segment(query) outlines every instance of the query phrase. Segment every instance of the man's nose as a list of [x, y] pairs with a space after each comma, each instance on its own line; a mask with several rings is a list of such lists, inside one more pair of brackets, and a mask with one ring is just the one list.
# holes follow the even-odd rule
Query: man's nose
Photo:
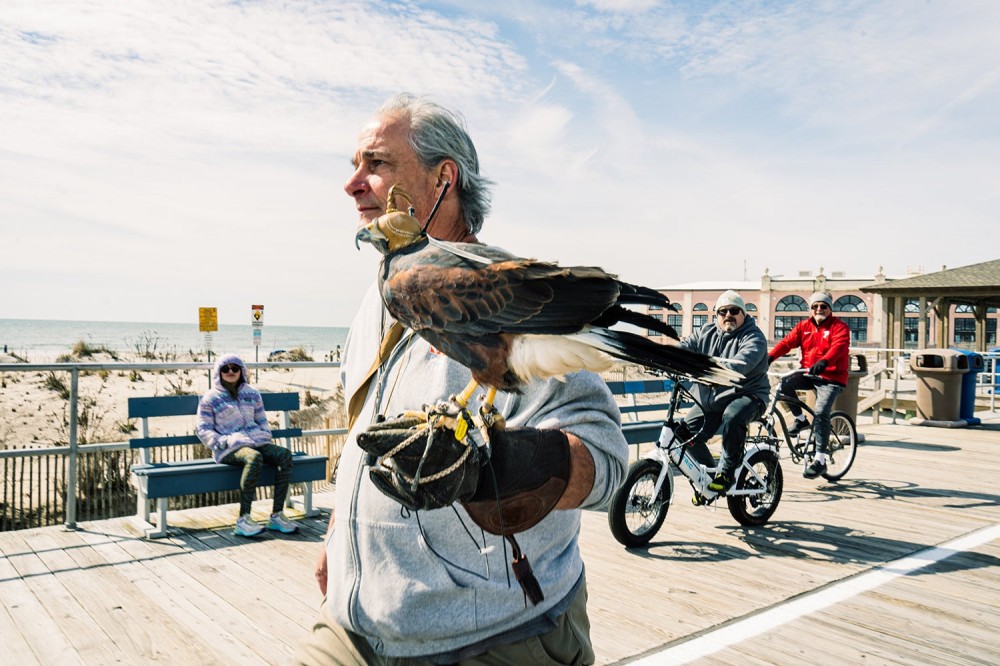
[[344, 185], [344, 190], [349, 196], [354, 197], [363, 194], [370, 189], [365, 178], [361, 176], [360, 169], [355, 171]]

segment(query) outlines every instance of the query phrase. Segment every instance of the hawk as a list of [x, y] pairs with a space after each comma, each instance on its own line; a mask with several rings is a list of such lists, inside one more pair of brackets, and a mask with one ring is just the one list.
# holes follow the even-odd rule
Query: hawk
[[[450, 358], [468, 367], [474, 380], [458, 399], [462, 407], [479, 384], [489, 388], [486, 404], [491, 404], [496, 390], [516, 392], [532, 380], [561, 376], [579, 370], [606, 371], [621, 361], [679, 374], [707, 383], [734, 385], [743, 375], [720, 364], [715, 358], [677, 346], [678, 332], [661, 320], [626, 307], [634, 304], [674, 309], [667, 297], [655, 290], [625, 282], [597, 267], [563, 267], [559, 264], [518, 257], [499, 247], [473, 243], [449, 243], [429, 237], [414, 216], [395, 208], [396, 196], [409, 201], [410, 197], [395, 185], [389, 191], [387, 213], [357, 231], [356, 244], [368, 242], [383, 254], [378, 282], [383, 302], [391, 315]], [[630, 324], [666, 335], [668, 344], [661, 344], [629, 331], [611, 328], [617, 324]]]

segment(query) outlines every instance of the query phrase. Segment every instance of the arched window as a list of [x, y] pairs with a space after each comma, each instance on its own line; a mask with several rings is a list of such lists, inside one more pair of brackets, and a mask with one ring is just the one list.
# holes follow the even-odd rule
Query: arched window
[[707, 311], [708, 309], [707, 305], [705, 303], [699, 302], [700, 303], [696, 303], [693, 307], [693, 311], [700, 312]]
[[774, 331], [775, 339], [780, 340], [790, 333], [795, 326], [806, 318], [801, 316], [776, 316], [774, 322]]
[[905, 302], [904, 309], [904, 313], [910, 313], [919, 314], [919, 301], [916, 299], [909, 299]]
[[751, 303], [747, 303], [746, 306], [746, 312], [757, 312], [758, 310], [757, 306], [755, 304]]
[[966, 304], [960, 304], [955, 307], [955, 314], [974, 314], [974, 309], [972, 305]]
[[672, 307], [673, 305], [674, 312], [679, 313], [683, 312], [683, 307], [680, 303], [672, 302]]
[[834, 302], [833, 309], [836, 312], [867, 312], [867, 307], [863, 300], [856, 296], [852, 295], [846, 295], [839, 298]]
[[779, 312], [785, 312], [789, 311], [794, 312], [808, 312], [809, 308], [807, 303], [802, 297], [795, 295], [791, 295], [783, 298], [777, 303], [775, 310]]
[[[647, 335], [650, 337], [658, 337], [662, 334], [658, 331], [647, 329]], [[656, 320], [662, 321], [662, 314], [654, 314], [649, 316]]]

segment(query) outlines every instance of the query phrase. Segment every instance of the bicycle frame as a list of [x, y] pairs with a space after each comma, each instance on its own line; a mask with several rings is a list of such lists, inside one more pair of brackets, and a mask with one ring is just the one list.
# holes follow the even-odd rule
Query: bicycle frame
[[[666, 483], [668, 487], [667, 496], [672, 499], [674, 490], [673, 479], [670, 470], [671, 464], [681, 472], [692, 484], [696, 492], [709, 504], [721, 494], [708, 488], [718, 468], [700, 464], [691, 456], [686, 442], [681, 442], [677, 439], [676, 430], [678, 423], [674, 418], [681, 396], [687, 396], [693, 403], [698, 404], [694, 396], [674, 377], [674, 388], [659, 439], [655, 447], [642, 457], [659, 461], [661, 468], [653, 490], [652, 496], [656, 497]], [[748, 463], [751, 456], [760, 450], [778, 451], [771, 443], [752, 441], [748, 439], [740, 466], [746, 468], [753, 479], [762, 487], [765, 482]], [[727, 496], [756, 495], [764, 493], [763, 489], [741, 489], [731, 488], [725, 493]], [[738, 476], [739, 470], [734, 470], [734, 479]]]
[[[801, 458], [809, 453], [809, 445], [814, 446], [811, 427], [808, 436], [804, 441], [800, 436], [793, 440], [790, 434], [783, 415], [777, 407], [779, 403], [798, 406], [809, 417], [810, 423], [815, 423], [815, 411], [806, 403], [795, 396], [786, 395], [780, 392], [785, 379], [797, 374], [805, 374], [805, 370], [797, 369], [779, 376], [779, 381], [772, 390], [768, 404], [760, 418], [755, 420], [764, 424], [768, 437], [779, 443], [783, 438], [795, 462], [799, 462]], [[782, 437], [778, 438], [775, 423], [779, 424]]]

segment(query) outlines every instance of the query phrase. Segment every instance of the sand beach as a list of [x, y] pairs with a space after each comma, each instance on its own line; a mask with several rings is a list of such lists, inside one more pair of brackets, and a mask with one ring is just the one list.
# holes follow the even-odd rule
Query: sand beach
[[[128, 364], [154, 364], [158, 362], [135, 354], [91, 350], [87, 353], [50, 354], [41, 359], [36, 353], [27, 359], [16, 354], [0, 354], [0, 363], [27, 367], [26, 360], [32, 364], [83, 363], [78, 382], [78, 442], [82, 444], [125, 441], [133, 436], [140, 424], [127, 418], [127, 398], [182, 394], [200, 395], [209, 388], [209, 368], [166, 369], [117, 367]], [[19, 448], [64, 445], [68, 443], [70, 407], [69, 394], [71, 375], [67, 370], [0, 370], [0, 448]], [[303, 428], [339, 427], [343, 422], [343, 401], [338, 367], [252, 368], [250, 382], [261, 391], [299, 391], [303, 406], [299, 414]], [[193, 430], [194, 418], [177, 417], [150, 424], [156, 434], [184, 434]], [[176, 354], [169, 363], [206, 363], [205, 354]]]

